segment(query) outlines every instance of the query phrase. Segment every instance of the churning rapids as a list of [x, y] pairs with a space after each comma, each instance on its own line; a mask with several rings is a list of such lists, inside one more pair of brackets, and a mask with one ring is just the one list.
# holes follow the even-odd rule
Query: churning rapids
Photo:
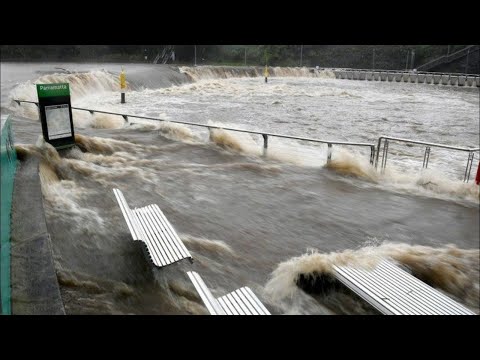
[[[118, 79], [120, 64], [1, 64], [1, 112], [12, 114], [18, 153], [41, 158], [40, 173], [48, 229], [51, 235], [55, 264], [66, 312], [70, 314], [202, 314], [208, 313], [185, 273], [192, 269], [198, 272], [217, 297], [244, 285], [250, 286], [273, 314], [372, 314], [376, 312], [352, 293], [336, 285], [329, 291], [314, 291], [298, 279], [328, 278], [334, 264], [364, 264], [387, 256], [406, 266], [415, 275], [479, 313], [479, 186], [462, 181], [468, 155], [432, 148], [428, 170], [422, 170], [423, 147], [391, 144], [386, 172], [382, 175], [369, 165], [369, 150], [334, 145], [331, 163], [326, 167], [327, 145], [313, 145], [292, 140], [269, 138], [268, 156], [262, 157], [262, 136], [216, 130], [212, 131], [168, 122], [141, 121], [132, 117], [127, 125], [121, 117], [74, 111], [77, 147], [61, 153], [42, 141], [36, 106], [15, 104], [11, 99], [36, 100], [35, 83], [70, 82], [73, 106], [186, 121], [332, 140], [375, 142], [381, 134], [468, 147], [479, 147], [479, 90], [419, 84], [338, 80], [328, 71], [311, 73], [306, 69], [273, 68], [267, 85], [258, 68], [178, 68], [159, 65], [125, 65], [129, 87], [126, 104], [119, 104]], [[132, 208], [157, 202], [195, 258], [193, 265], [186, 261], [158, 270], [151, 267], [137, 242], [133, 242], [113, 193], [114, 186], [121, 189]], [[479, 164], [475, 160], [472, 174]]]

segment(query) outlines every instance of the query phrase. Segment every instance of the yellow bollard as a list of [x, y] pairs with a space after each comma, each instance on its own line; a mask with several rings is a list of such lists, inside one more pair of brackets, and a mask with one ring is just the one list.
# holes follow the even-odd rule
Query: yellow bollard
[[124, 70], [122, 66], [122, 70], [120, 74], [120, 80], [121, 98], [121, 103], [125, 103], [125, 98], [126, 80], [126, 75]]
[[266, 64], [264, 72], [265, 79], [265, 83], [269, 82], [268, 81], [269, 71], [268, 72], [268, 67]]

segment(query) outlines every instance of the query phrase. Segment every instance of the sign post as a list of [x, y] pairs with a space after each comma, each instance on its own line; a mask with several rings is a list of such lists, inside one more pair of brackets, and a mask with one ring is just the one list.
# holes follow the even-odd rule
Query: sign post
[[53, 146], [58, 149], [70, 147], [75, 145], [74, 128], [72, 118], [69, 83], [54, 83], [52, 84], [36, 84], [37, 89], [39, 113], [42, 126], [42, 130], [44, 139]]
[[122, 67], [122, 70], [120, 74], [120, 80], [121, 98], [121, 102], [122, 104], [125, 103], [125, 98], [126, 80], [126, 75], [124, 70]]

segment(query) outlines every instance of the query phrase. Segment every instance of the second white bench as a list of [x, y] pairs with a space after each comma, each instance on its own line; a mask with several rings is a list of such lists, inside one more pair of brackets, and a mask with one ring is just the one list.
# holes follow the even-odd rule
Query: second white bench
[[192, 282], [211, 315], [272, 315], [265, 307], [249, 287], [243, 287], [217, 299], [213, 295], [207, 287], [199, 275], [199, 274], [193, 271], [189, 271], [187, 274]]

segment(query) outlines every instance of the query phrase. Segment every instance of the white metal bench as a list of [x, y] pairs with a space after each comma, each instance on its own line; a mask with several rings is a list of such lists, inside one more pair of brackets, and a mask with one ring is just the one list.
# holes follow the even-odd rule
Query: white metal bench
[[187, 274], [192, 282], [211, 315], [271, 315], [270, 313], [256, 296], [249, 287], [243, 287], [217, 299], [212, 294], [199, 275], [199, 274], [193, 271], [189, 271]]
[[373, 270], [357, 269], [346, 266], [334, 266], [336, 278], [362, 298], [382, 313], [389, 315], [476, 315], [464, 306], [446, 296], [439, 291], [426, 284], [387, 260], [382, 260]]
[[140, 208], [130, 209], [122, 193], [119, 189], [113, 189], [114, 193], [133, 239], [143, 241], [147, 247], [148, 254], [154, 265], [161, 267], [174, 263], [183, 259], [188, 258], [192, 261], [192, 257], [178, 236], [174, 229], [161, 210], [156, 204], [146, 206]]

